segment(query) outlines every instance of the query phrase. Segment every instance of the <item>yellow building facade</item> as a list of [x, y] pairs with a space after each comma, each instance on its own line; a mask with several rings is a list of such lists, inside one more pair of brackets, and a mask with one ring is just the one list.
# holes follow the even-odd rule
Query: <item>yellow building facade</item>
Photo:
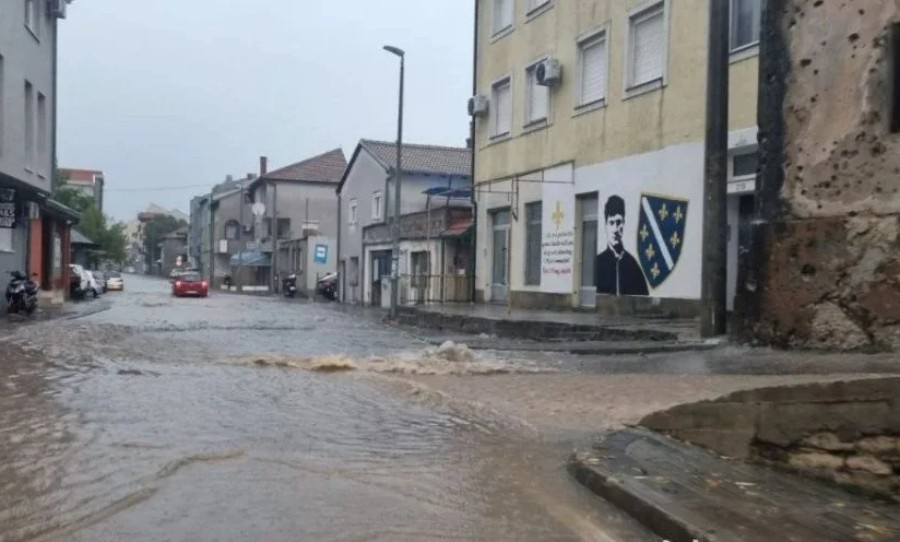
[[[594, 307], [623, 296], [696, 301], [700, 296], [708, 13], [708, 0], [480, 0], [476, 10], [476, 95], [469, 103], [475, 122], [475, 178], [478, 219], [476, 290], [480, 300], [526, 307]], [[730, 83], [729, 272], [736, 275], [737, 252], [741, 249], [741, 216], [750, 217], [756, 167], [756, 126], [760, 0], [733, 0]]]

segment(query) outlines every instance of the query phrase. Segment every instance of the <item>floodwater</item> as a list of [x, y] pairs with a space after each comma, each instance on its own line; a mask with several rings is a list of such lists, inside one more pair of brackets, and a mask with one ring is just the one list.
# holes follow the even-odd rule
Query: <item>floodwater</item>
[[541, 439], [486, 411], [460, 411], [439, 396], [399, 385], [403, 375], [489, 379], [498, 374], [528, 374], [553, 370], [539, 359], [523, 360], [499, 354], [430, 349], [413, 336], [384, 327], [377, 319], [303, 301], [218, 294], [206, 299], [172, 299], [165, 282], [126, 275], [126, 291], [104, 296], [111, 309], [78, 319], [19, 324], [0, 338], [0, 542], [35, 540], [86, 541], [477, 540], [555, 541], [582, 540], [656, 540], [568, 480], [563, 464], [574, 443]]

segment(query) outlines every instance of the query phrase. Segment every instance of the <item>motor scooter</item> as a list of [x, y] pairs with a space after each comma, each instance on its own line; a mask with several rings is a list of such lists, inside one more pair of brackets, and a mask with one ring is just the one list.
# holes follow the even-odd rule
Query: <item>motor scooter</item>
[[296, 296], [297, 290], [297, 274], [290, 274], [282, 279], [282, 291], [284, 296], [292, 298]]
[[30, 316], [37, 309], [38, 293], [38, 284], [28, 279], [25, 275], [18, 271], [14, 271], [9, 273], [12, 278], [9, 283], [6, 290], [5, 297], [8, 314], [24, 313]]

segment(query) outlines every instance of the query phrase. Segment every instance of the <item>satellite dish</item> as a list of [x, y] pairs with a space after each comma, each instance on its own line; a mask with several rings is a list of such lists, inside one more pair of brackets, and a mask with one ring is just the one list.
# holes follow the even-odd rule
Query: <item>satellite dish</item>
[[265, 214], [266, 208], [264, 204], [260, 202], [256, 202], [251, 207], [251, 211], [254, 216], [261, 217]]

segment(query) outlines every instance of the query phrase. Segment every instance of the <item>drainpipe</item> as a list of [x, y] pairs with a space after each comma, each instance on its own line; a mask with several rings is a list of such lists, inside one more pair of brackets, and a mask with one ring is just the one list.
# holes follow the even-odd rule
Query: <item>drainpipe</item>
[[337, 228], [336, 251], [336, 259], [338, 267], [339, 279], [339, 299], [342, 304], [346, 302], [345, 294], [346, 288], [346, 262], [342, 262], [341, 247], [342, 220], [341, 216], [342, 206], [342, 197], [339, 191], [337, 193]]
[[[470, 123], [471, 158], [470, 180], [472, 187], [471, 200], [473, 208], [473, 219], [471, 249], [471, 274], [470, 295], [472, 304], [476, 302], [477, 293], [476, 274], [477, 276], [478, 205], [476, 194], [475, 176], [476, 138], [476, 118], [472, 116]], [[478, 89], [478, 21], [480, 4], [479, 0], [474, 0], [474, 26], [473, 61], [472, 96], [476, 96]]]

